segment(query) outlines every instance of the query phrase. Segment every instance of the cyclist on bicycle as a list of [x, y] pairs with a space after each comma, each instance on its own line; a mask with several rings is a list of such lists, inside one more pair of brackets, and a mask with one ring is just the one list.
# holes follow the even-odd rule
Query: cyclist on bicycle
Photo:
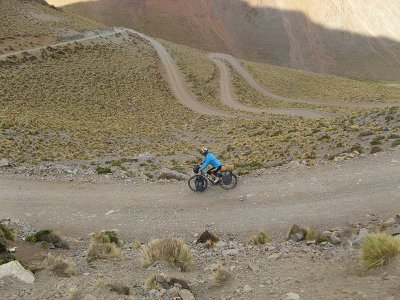
[[201, 166], [200, 171], [202, 172], [211, 164], [211, 168], [207, 171], [207, 174], [213, 178], [213, 183], [217, 183], [219, 182], [219, 178], [217, 174], [221, 169], [222, 168], [222, 164], [206, 147], [202, 147], [199, 151], [205, 157], [203, 160], [200, 165]]

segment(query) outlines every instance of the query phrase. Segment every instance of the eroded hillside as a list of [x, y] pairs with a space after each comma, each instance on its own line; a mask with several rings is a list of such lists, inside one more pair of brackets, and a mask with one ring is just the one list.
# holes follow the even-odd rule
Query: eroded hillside
[[164, 39], [214, 52], [228, 52], [244, 58], [316, 72], [344, 75], [352, 77], [364, 77], [377, 79], [400, 80], [400, 52], [399, 39], [400, 2], [396, 0], [381, 2], [368, 0], [346, 1], [294, 1], [250, 0], [246, 1], [228, 0], [209, 0], [193, 1], [179, 0], [156, 1], [152, 0], [140, 1], [104, 0], [84, 2], [51, 0], [50, 3], [63, 6], [69, 2], [76, 4], [65, 6], [65, 9], [102, 22], [108, 25], [117, 25], [129, 27]]

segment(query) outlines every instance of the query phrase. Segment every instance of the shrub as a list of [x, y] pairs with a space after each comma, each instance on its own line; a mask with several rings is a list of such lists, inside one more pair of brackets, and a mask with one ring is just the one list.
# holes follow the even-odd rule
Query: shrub
[[400, 241], [397, 240], [392, 236], [385, 233], [369, 233], [365, 238], [361, 246], [361, 254], [360, 258], [363, 265], [368, 269], [381, 266], [389, 263], [390, 259], [394, 257], [400, 253]]
[[92, 235], [91, 242], [89, 245], [87, 260], [91, 261], [95, 259], [101, 259], [120, 258], [122, 254], [121, 253], [121, 249], [118, 247], [122, 244], [118, 237], [116, 232], [110, 231], [106, 231], [104, 232], [97, 232]]
[[72, 276], [74, 274], [74, 270], [72, 264], [68, 261], [59, 256], [55, 256], [49, 253], [44, 261], [42, 265], [45, 268], [50, 270], [59, 276], [68, 277]]
[[7, 226], [0, 224], [0, 237], [2, 237], [8, 240], [15, 240], [16, 236], [16, 231], [13, 229], [7, 227]]
[[373, 146], [371, 149], [370, 153], [372, 154], [377, 153], [383, 151], [382, 148], [381, 148], [378, 146]]
[[172, 264], [177, 266], [183, 271], [187, 270], [192, 263], [193, 259], [193, 255], [188, 247], [182, 240], [173, 238], [168, 238], [164, 239], [159, 239], [153, 240], [144, 248], [142, 261], [146, 267], [157, 261], [165, 261]]
[[56, 248], [70, 249], [67, 243], [56, 233], [54, 233], [50, 230], [41, 230], [29, 236], [25, 240], [32, 243], [44, 242], [53, 244]]
[[382, 144], [382, 140], [385, 138], [382, 136], [378, 136], [376, 137], [372, 140], [370, 144], [373, 145], [380, 145]]
[[96, 170], [98, 174], [107, 174], [112, 173], [111, 169], [107, 167], [97, 167]]
[[264, 244], [272, 242], [271, 238], [264, 232], [260, 232], [256, 235], [253, 235], [250, 240], [254, 245], [257, 245]]
[[215, 234], [206, 230], [201, 234], [196, 243], [207, 243], [209, 241], [213, 243], [217, 243], [219, 241], [219, 237]]
[[305, 240], [310, 241], [315, 240], [316, 242], [319, 238], [321, 234], [321, 232], [319, 230], [311, 228], [307, 228], [306, 237], [305, 235]]
[[160, 284], [157, 280], [157, 276], [155, 274], [147, 279], [145, 283], [145, 287], [146, 291], [149, 291], [153, 289], [157, 290], [161, 290], [162, 288]]
[[122, 254], [120, 248], [117, 247], [114, 243], [98, 244], [94, 242], [90, 243], [88, 252], [87, 259], [89, 262], [96, 259], [103, 259], [120, 258]]
[[361, 145], [357, 144], [358, 145], [354, 145], [350, 150], [350, 152], [352, 152], [356, 151], [361, 154], [362, 153], [364, 152], [364, 149]]
[[113, 243], [118, 246], [119, 246], [123, 243], [119, 240], [117, 233], [114, 231], [106, 231], [102, 232], [98, 232], [94, 233], [92, 237], [92, 241], [93, 241], [100, 244]]
[[[16, 260], [16, 257], [11, 253], [7, 251], [6, 251], [2, 253], [1, 252], [0, 250], [0, 265]], [[1, 245], [1, 241], [0, 243]]]
[[219, 287], [220, 287], [231, 278], [231, 274], [227, 268], [223, 266], [219, 266], [216, 270], [213, 271], [212, 276], [213, 285]]

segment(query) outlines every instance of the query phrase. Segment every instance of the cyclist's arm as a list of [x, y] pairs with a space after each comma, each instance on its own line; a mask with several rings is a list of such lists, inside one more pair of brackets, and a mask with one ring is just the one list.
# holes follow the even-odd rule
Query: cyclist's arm
[[202, 167], [201, 165], [200, 171], [204, 171], [206, 168], [210, 163], [210, 160], [207, 156], [202, 162]]

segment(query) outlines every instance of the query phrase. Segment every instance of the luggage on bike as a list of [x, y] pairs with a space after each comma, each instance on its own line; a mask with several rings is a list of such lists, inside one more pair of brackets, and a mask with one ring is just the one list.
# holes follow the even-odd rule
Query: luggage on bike
[[224, 172], [233, 172], [235, 170], [235, 166], [232, 164], [228, 165], [224, 165], [221, 167], [221, 171]]
[[202, 192], [203, 191], [206, 189], [207, 185], [206, 179], [201, 176], [197, 176], [195, 180], [195, 187], [196, 191]]

